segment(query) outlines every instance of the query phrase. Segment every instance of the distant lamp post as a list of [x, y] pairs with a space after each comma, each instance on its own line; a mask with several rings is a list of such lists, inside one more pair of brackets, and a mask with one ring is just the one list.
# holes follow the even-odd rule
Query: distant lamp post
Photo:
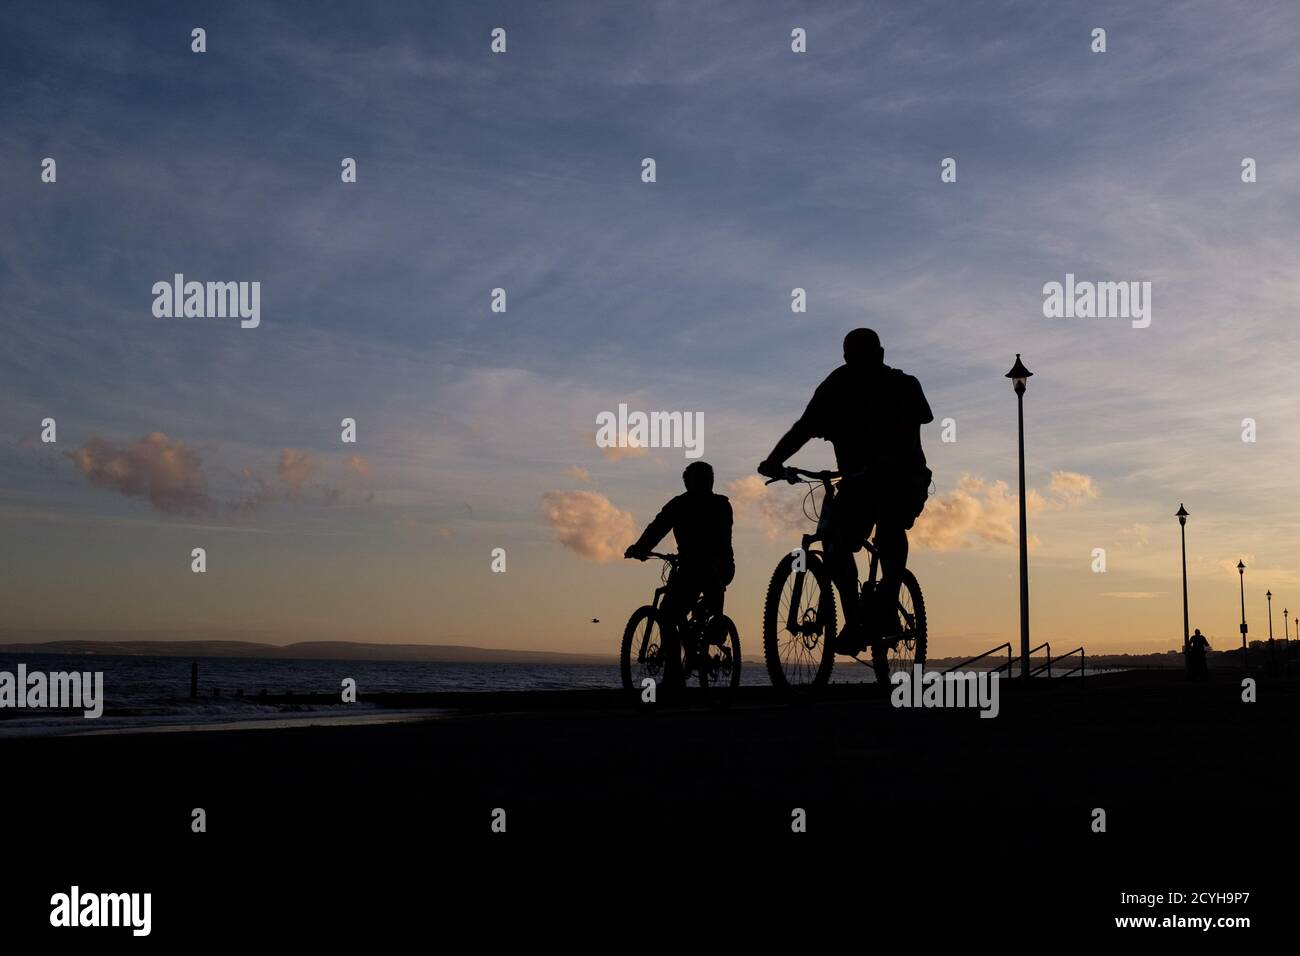
[[1244, 595], [1244, 575], [1245, 565], [1240, 559], [1237, 567], [1241, 582], [1241, 611], [1242, 617], [1240, 628], [1242, 637], [1243, 663], [1243, 671], [1248, 670], [1247, 651], [1247, 626], [1245, 614]]
[[1180, 524], [1180, 534], [1182, 546], [1182, 575], [1183, 597], [1184, 635], [1183, 652], [1186, 657], [1189, 647], [1188, 589], [1187, 581], [1185, 535], [1185, 526], [1189, 514], [1181, 502], [1180, 507], [1176, 515]]
[[1268, 651], [1268, 665], [1271, 671], [1276, 669], [1276, 660], [1275, 643], [1273, 635], [1271, 604], [1271, 590], [1267, 590], [1266, 595], [1268, 610], [1269, 636], [1267, 645]]
[[1284, 645], [1289, 645], [1289, 627], [1287, 619], [1288, 611], [1284, 606]]
[[1023, 400], [1027, 379], [1033, 374], [1023, 364], [1017, 352], [1015, 364], [1005, 377], [1012, 379], [1018, 405], [1019, 487], [1020, 576], [1020, 617], [1022, 676], [1026, 681], [1029, 677], [1029, 610], [1025, 468]]

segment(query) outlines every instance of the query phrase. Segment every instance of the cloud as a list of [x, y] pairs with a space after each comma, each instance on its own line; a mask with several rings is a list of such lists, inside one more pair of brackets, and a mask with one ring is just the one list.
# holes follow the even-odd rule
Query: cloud
[[640, 457], [648, 454], [648, 449], [644, 446], [629, 444], [625, 446], [610, 446], [601, 448], [601, 454], [607, 461], [617, 462], [625, 458], [631, 458]]
[[590, 481], [590, 474], [588, 470], [578, 465], [571, 465], [566, 469], [565, 473], [572, 478], [579, 481]]
[[629, 434], [624, 434], [619, 437], [622, 444], [614, 446], [601, 446], [597, 441], [597, 434], [584, 429], [579, 429], [578, 434], [598, 448], [603, 458], [610, 462], [617, 462], [625, 458], [641, 457], [649, 454], [649, 448], [639, 443], [637, 436]]
[[1251, 569], [1255, 562], [1256, 556], [1253, 552], [1233, 557], [1221, 558], [1214, 562], [1216, 566], [1226, 571], [1233, 573], [1239, 573], [1237, 566], [1238, 562], [1242, 563], [1247, 569]]
[[1120, 529], [1120, 534], [1134, 540], [1136, 549], [1141, 550], [1149, 543], [1151, 529], [1149, 525], [1142, 523], [1135, 523], [1134, 525]]
[[[974, 476], [964, 474], [952, 494], [932, 496], [910, 534], [911, 541], [930, 550], [940, 551], [1014, 544], [1018, 539], [1018, 500], [1003, 480], [988, 484]], [[1032, 489], [1027, 496], [1027, 512], [1041, 507], [1041, 497], [1036, 501]]]
[[150, 504], [162, 513], [192, 515], [212, 511], [213, 503], [206, 491], [207, 481], [198, 454], [161, 432], [153, 432], [129, 445], [120, 445], [98, 438], [92, 439], [67, 455], [92, 485], [115, 490], [125, 495], [146, 497]]
[[[989, 483], [965, 473], [953, 493], [931, 497], [909, 536], [912, 542], [931, 550], [941, 551], [1015, 544], [1018, 539], [1018, 500], [1004, 481]], [[762, 477], [750, 475], [727, 483], [726, 488], [738, 518], [756, 523], [772, 538], [811, 530], [813, 522], [805, 513], [804, 489], [792, 494], [784, 484], [767, 485]], [[1027, 513], [1034, 514], [1048, 510], [1058, 511], [1069, 510], [1098, 495], [1095, 483], [1090, 476], [1069, 472], [1054, 472], [1047, 497], [1032, 488], [1027, 491]], [[820, 492], [814, 502], [820, 507]]]
[[557, 542], [584, 558], [599, 563], [610, 563], [621, 558], [624, 550], [635, 540], [635, 524], [631, 514], [616, 507], [604, 495], [590, 491], [550, 491], [543, 495], [546, 522], [554, 531]]
[[277, 471], [280, 481], [287, 486], [290, 498], [295, 498], [301, 494], [304, 483], [320, 470], [320, 462], [309, 453], [286, 447], [281, 452]]
[[[282, 500], [296, 503], [303, 500], [304, 491], [311, 487], [320, 492], [321, 502], [327, 505], [334, 504], [343, 497], [346, 489], [321, 482], [311, 482], [312, 478], [322, 471], [322, 462], [311, 453], [291, 448], [281, 449], [277, 467], [278, 484], [264, 478], [254, 468], [246, 466], [241, 469], [240, 476], [253, 486], [239, 501], [230, 503], [229, 507], [244, 513], [251, 513], [272, 502]], [[353, 455], [343, 460], [344, 471], [356, 475], [369, 475], [370, 463], [363, 456]], [[373, 503], [373, 491], [365, 497], [367, 505]]]
[[239, 501], [232, 504], [233, 508], [240, 512], [251, 513], [275, 498], [275, 491], [268, 482], [259, 475], [249, 466], [244, 466], [240, 472], [241, 477], [253, 484], [253, 490]]
[[[313, 454], [295, 449], [287, 448], [282, 450], [277, 468], [277, 474], [282, 484], [286, 489], [286, 497], [291, 501], [299, 500], [309, 480], [321, 471], [321, 463]], [[324, 504], [331, 504], [338, 500], [343, 493], [343, 489], [323, 483], [314, 483], [313, 486], [320, 491]], [[369, 467], [367, 462], [359, 456], [353, 455], [345, 462], [345, 466], [359, 474], [364, 474]]]
[[1051, 476], [1049, 490], [1054, 503], [1063, 508], [1068, 508], [1098, 497], [1099, 492], [1094, 481], [1090, 476], [1079, 473], [1063, 471], [1054, 471]]
[[[1006, 481], [987, 483], [975, 476], [963, 474], [954, 493], [931, 497], [910, 535], [912, 541], [930, 550], [942, 551], [1016, 544], [1018, 538], [1018, 497], [1011, 493]], [[1028, 514], [1071, 510], [1100, 495], [1094, 478], [1080, 473], [1059, 471], [1052, 473], [1047, 497], [1032, 488], [1026, 491], [1026, 510]], [[1034, 547], [1035, 539], [1031, 535], [1030, 546]]]
[[801, 485], [797, 490], [784, 483], [766, 485], [764, 479], [756, 475], [749, 475], [726, 483], [726, 490], [738, 519], [759, 525], [771, 539], [794, 533], [799, 534], [812, 529], [813, 523], [804, 515], [803, 504], [806, 491]]

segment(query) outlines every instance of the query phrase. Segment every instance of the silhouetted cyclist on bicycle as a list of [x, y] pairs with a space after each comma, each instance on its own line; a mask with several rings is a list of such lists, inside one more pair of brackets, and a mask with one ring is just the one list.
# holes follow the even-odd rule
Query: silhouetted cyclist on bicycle
[[697, 460], [687, 466], [682, 476], [687, 491], [669, 500], [636, 542], [625, 550], [625, 557], [644, 561], [671, 529], [676, 539], [679, 560], [667, 583], [668, 588], [663, 604], [664, 616], [674, 627], [664, 631], [665, 649], [664, 683], [673, 686], [684, 682], [677, 629], [702, 593], [712, 616], [722, 615], [725, 589], [734, 576], [735, 569], [732, 545], [732, 509], [727, 496], [713, 493], [714, 472], [709, 464]]
[[[833, 501], [826, 503], [828, 563], [845, 612], [845, 627], [834, 647], [837, 653], [855, 655], [863, 651], [874, 637], [885, 637], [899, 630], [895, 605], [908, 555], [907, 532], [923, 510], [931, 481], [920, 439], [920, 426], [934, 420], [918, 379], [884, 364], [881, 342], [873, 329], [852, 329], [843, 342], [845, 364], [834, 370], [817, 388], [805, 411], [756, 470], [767, 478], [784, 478], [783, 464], [814, 436], [831, 441], [842, 476]], [[855, 554], [874, 527], [882, 574], [872, 621], [859, 621]]]

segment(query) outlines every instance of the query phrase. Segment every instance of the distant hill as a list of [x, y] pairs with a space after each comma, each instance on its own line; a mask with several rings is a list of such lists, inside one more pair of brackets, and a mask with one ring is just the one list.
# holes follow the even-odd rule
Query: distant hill
[[363, 660], [572, 665], [607, 665], [616, 663], [615, 656], [488, 648], [454, 645], [386, 644], [343, 641], [309, 641], [280, 645], [248, 641], [220, 640], [103, 640], [64, 639], [51, 641], [0, 643], [0, 653], [193, 657], [226, 657], [327, 660]]

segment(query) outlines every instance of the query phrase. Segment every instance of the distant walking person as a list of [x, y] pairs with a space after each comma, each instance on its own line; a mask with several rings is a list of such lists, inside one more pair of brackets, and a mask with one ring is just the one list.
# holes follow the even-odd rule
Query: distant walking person
[[1207, 651], [1210, 646], [1208, 641], [1197, 628], [1189, 640], [1187, 659], [1187, 667], [1189, 678], [1196, 680], [1203, 680], [1208, 678], [1207, 657]]
[[[832, 502], [826, 502], [828, 563], [844, 609], [845, 627], [834, 646], [837, 653], [855, 655], [865, 649], [874, 637], [887, 637], [898, 630], [897, 599], [908, 555], [907, 533], [924, 507], [932, 477], [921, 445], [920, 426], [935, 420], [918, 379], [883, 363], [884, 352], [876, 331], [861, 328], [850, 331], [843, 341], [844, 364], [836, 369], [817, 387], [805, 411], [756, 470], [767, 478], [782, 478], [784, 463], [814, 437], [831, 441], [842, 477]], [[855, 554], [874, 528], [882, 575], [872, 621], [860, 621]]]
[[697, 460], [687, 466], [682, 476], [686, 492], [669, 500], [635, 543], [626, 549], [624, 557], [644, 561], [668, 532], [672, 531], [677, 543], [678, 563], [668, 580], [662, 608], [665, 618], [672, 626], [663, 630], [665, 657], [664, 679], [669, 688], [682, 683], [685, 675], [681, 671], [681, 652], [677, 631], [697, 598], [703, 593], [711, 614], [716, 617], [723, 613], [725, 589], [734, 576], [735, 568], [732, 544], [733, 512], [727, 496], [713, 493], [714, 474], [710, 464]]

